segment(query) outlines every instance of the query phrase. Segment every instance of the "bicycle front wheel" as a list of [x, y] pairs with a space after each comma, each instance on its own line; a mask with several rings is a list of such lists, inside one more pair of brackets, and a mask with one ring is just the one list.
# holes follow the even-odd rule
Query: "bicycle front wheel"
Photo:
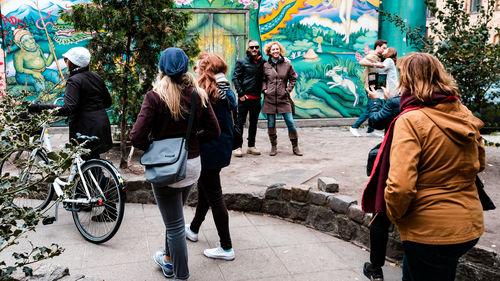
[[[8, 174], [13, 177], [17, 177], [17, 182], [16, 187], [28, 186], [35, 182], [39, 181], [44, 175], [34, 173], [38, 166], [48, 162], [46, 155], [39, 149], [34, 156], [33, 162], [26, 164], [32, 155], [32, 150], [20, 150], [14, 152], [0, 164], [0, 175], [4, 176]], [[51, 184], [39, 184], [20, 191], [15, 194], [13, 203], [17, 206], [22, 207], [27, 207], [41, 210], [47, 207], [53, 197], [54, 191]]]
[[102, 243], [107, 241], [113, 237], [118, 230], [123, 219], [125, 204], [124, 192], [121, 190], [118, 178], [113, 169], [104, 163], [97, 160], [89, 160], [81, 167], [83, 177], [79, 177], [76, 182], [73, 189], [73, 199], [87, 199], [87, 190], [90, 197], [90, 203], [72, 203], [72, 213], [75, 224], [78, 230], [85, 239], [94, 243]]

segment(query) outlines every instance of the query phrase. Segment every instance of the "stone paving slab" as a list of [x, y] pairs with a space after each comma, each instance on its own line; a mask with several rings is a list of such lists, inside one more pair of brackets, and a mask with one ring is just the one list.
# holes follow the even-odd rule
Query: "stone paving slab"
[[[190, 281], [283, 280], [308, 280], [323, 281], [366, 280], [361, 271], [363, 263], [369, 259], [369, 252], [352, 244], [304, 226], [268, 216], [229, 211], [231, 233], [236, 256], [235, 261], [223, 261], [206, 258], [202, 253], [205, 248], [213, 247], [218, 240], [214, 223], [210, 212], [200, 230], [199, 241], [195, 243], [188, 241], [189, 263], [191, 276]], [[155, 251], [163, 247], [164, 239], [164, 226], [156, 205], [148, 205], [127, 203], [123, 222], [116, 236], [104, 244], [96, 245], [85, 241], [71, 222], [71, 213], [60, 210], [60, 219], [52, 225], [40, 225], [35, 233], [29, 234], [29, 239], [36, 245], [48, 244], [56, 242], [67, 250], [60, 256], [44, 262], [58, 264], [68, 267], [71, 275], [81, 274], [101, 280], [114, 281], [141, 281], [166, 280], [152, 258]], [[401, 280], [401, 269], [387, 261], [384, 269], [386, 281]], [[194, 208], [184, 207], [185, 217], [188, 223], [194, 215]], [[0, 255], [0, 260], [10, 261], [9, 253], [5, 252]], [[24, 240], [16, 249], [27, 249], [28, 246]]]

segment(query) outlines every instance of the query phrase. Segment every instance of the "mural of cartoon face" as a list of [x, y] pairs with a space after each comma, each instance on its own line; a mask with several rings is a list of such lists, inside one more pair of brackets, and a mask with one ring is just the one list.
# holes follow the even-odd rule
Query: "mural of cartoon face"
[[37, 46], [34, 38], [31, 34], [27, 34], [22, 36], [19, 43], [22, 49], [23, 48], [29, 52], [34, 52], [37, 50]]

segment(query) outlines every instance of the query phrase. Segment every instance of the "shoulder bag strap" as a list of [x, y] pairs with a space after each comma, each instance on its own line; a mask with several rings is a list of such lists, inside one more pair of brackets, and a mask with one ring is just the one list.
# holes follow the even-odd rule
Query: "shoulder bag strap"
[[190, 136], [193, 123], [194, 119], [194, 117], [196, 114], [197, 100], [198, 94], [196, 90], [194, 88], [192, 96], [191, 107], [188, 124], [186, 135], [186, 148], [187, 146], [187, 141], [189, 141]]

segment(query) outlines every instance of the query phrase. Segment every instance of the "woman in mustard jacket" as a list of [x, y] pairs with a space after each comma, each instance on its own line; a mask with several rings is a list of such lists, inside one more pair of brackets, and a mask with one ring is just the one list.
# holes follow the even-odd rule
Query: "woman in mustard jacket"
[[397, 225], [403, 245], [412, 281], [454, 280], [458, 259], [475, 245], [484, 231], [483, 212], [475, 184], [475, 176], [485, 168], [485, 154], [483, 142], [479, 130], [484, 125], [459, 101], [459, 90], [452, 78], [434, 56], [423, 53], [413, 53], [402, 59], [399, 65], [400, 70], [401, 106], [403, 113], [397, 120], [392, 131], [392, 142], [390, 148], [390, 165], [385, 192], [386, 212], [389, 219]]

